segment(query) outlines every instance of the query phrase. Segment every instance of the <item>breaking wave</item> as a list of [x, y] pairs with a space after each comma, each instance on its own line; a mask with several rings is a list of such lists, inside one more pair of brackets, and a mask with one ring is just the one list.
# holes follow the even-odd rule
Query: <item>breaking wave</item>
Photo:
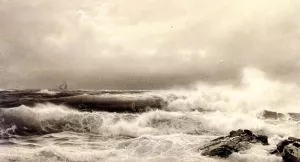
[[[243, 79], [239, 85], [209, 85], [200, 83], [190, 89], [176, 89], [165, 91], [152, 91], [135, 94], [111, 94], [115, 97], [143, 97], [147, 98], [155, 96], [162, 98], [168, 105], [159, 109], [154, 109], [141, 113], [82, 112], [62, 105], [42, 104], [31, 107], [23, 106], [12, 108], [0, 108], [0, 137], [5, 141], [0, 141], [1, 144], [9, 145], [21, 144], [10, 139], [23, 140], [23, 137], [29, 137], [33, 136], [35, 140], [53, 138], [59, 146], [46, 147], [42, 144], [30, 144], [22, 142], [22, 146], [38, 148], [35, 153], [36, 157], [29, 156], [27, 161], [51, 159], [55, 161], [74, 161], [75, 155], [70, 152], [72, 146], [79, 145], [81, 149], [86, 148], [79, 142], [89, 136], [91, 154], [86, 151], [82, 151], [86, 160], [82, 159], [79, 161], [116, 161], [121, 158], [131, 161], [139, 161], [143, 157], [147, 157], [144, 161], [189, 161], [212, 161], [212, 159], [203, 157], [197, 152], [197, 148], [207, 141], [218, 136], [226, 134], [233, 129], [249, 129], [257, 133], [269, 135], [270, 146], [264, 147], [254, 146], [246, 152], [233, 154], [228, 160], [233, 161], [246, 161], [252, 158], [262, 161], [280, 161], [280, 158], [268, 154], [268, 150], [275, 146], [280, 140], [288, 136], [300, 137], [300, 119], [298, 106], [300, 101], [299, 88], [296, 84], [274, 81], [268, 78], [261, 72], [255, 69], [249, 68], [243, 72]], [[3, 159], [15, 157], [0, 153]], [[103, 144], [109, 148], [100, 148], [95, 143]], [[69, 151], [62, 149], [60, 145], [70, 147]], [[21, 159], [25, 158], [29, 154], [25, 153]], [[74, 141], [72, 135], [79, 139]], [[19, 158], [16, 153], [15, 161]], [[48, 93], [48, 91], [43, 91], [42, 93]], [[97, 156], [91, 153], [100, 154]]]

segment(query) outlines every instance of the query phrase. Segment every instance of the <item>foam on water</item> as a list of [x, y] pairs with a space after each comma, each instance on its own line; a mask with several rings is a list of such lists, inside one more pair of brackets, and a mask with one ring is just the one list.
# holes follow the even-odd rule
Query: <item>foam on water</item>
[[0, 150], [0, 158], [6, 161], [12, 160], [29, 161], [112, 161], [143, 161], [147, 162], [154, 161], [186, 161], [191, 162], [207, 161], [253, 161], [253, 159], [260, 161], [280, 162], [281, 158], [268, 154], [268, 149], [272, 149], [273, 145], [264, 147], [257, 145], [253, 145], [251, 149], [243, 152], [233, 154], [229, 159], [225, 160], [217, 158], [210, 158], [201, 156], [198, 149], [208, 141], [216, 137], [217, 136], [206, 136], [192, 135], [178, 134], [155, 136], [145, 135], [131, 139], [118, 139], [110, 138], [106, 140], [103, 140], [99, 138], [91, 137], [87, 134], [73, 134], [65, 133], [54, 134], [52, 138], [44, 136], [37, 139], [37, 143], [38, 147], [29, 147], [25, 145], [26, 141], [21, 139], [16, 139], [14, 142], [18, 144], [11, 146], [4, 150]]
[[52, 95], [57, 94], [57, 92], [46, 89], [43, 89], [37, 92], [38, 93], [47, 94]]
[[50, 105], [40, 105], [40, 107], [30, 108], [23, 106], [17, 108], [2, 110], [1, 114], [2, 126], [7, 129], [1, 133], [6, 132], [13, 134], [21, 131], [36, 134], [34, 133], [40, 134], [67, 131], [96, 133], [105, 136], [125, 136], [136, 137], [147, 134], [158, 135], [178, 133], [195, 134], [215, 134], [220, 135], [225, 134], [232, 130], [240, 128], [244, 129], [248, 129], [269, 135], [292, 136], [299, 136], [300, 128], [297, 121], [286, 119], [278, 121], [266, 120], [255, 115], [238, 112], [223, 112], [219, 111], [207, 112], [191, 111], [193, 112], [169, 112], [160, 110], [152, 111], [140, 114], [123, 114], [100, 112], [78, 112], [65, 107]]
[[299, 106], [300, 102], [300, 89], [298, 85], [291, 83], [284, 83], [272, 80], [265, 76], [263, 72], [253, 68], [245, 68], [242, 74], [242, 79], [240, 85], [218, 85], [214, 86], [203, 83], [196, 84], [192, 90], [186, 90], [182, 89], [171, 92], [174, 94], [181, 97], [171, 101], [169, 108], [170, 110], [183, 111], [199, 110], [218, 111], [241, 112], [250, 113], [252, 112], [257, 113], [257, 111], [268, 110], [280, 112], [300, 112]]
[[[296, 84], [279, 82], [269, 79], [261, 72], [255, 69], [248, 68], [243, 71], [243, 78], [240, 85], [218, 85], [198, 84], [192, 89], [180, 89], [165, 91], [153, 91], [129, 95], [141, 97], [158, 96], [163, 98], [169, 105], [160, 110], [154, 110], [138, 114], [98, 112], [80, 112], [64, 106], [46, 104], [37, 106], [32, 108], [24, 106], [8, 109], [0, 109], [0, 119], [1, 137], [5, 137], [7, 140], [2, 141], [4, 149], [0, 151], [0, 158], [6, 161], [14, 160], [25, 161], [142, 161], [254, 161], [281, 161], [281, 158], [267, 153], [281, 140], [289, 136], [300, 137], [300, 131], [299, 120], [289, 118], [271, 119], [264, 118], [261, 114], [264, 110], [286, 113], [291, 112], [299, 112], [298, 108], [300, 99], [299, 93], [300, 89]], [[204, 157], [200, 153], [198, 149], [210, 140], [236, 129], [249, 129], [256, 133], [268, 135], [270, 146], [255, 145], [249, 150], [233, 154], [226, 160]], [[6, 138], [14, 135], [27, 135], [26, 137]], [[29, 139], [37, 142], [31, 144], [25, 141]]]

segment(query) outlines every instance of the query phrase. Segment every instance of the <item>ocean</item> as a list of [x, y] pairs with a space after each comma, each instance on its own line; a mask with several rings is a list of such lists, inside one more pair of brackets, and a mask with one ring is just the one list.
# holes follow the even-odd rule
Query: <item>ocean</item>
[[[299, 118], [289, 115], [289, 113], [299, 113], [298, 107], [300, 100], [300, 88], [295, 84], [276, 81], [270, 79], [260, 74], [245, 75], [240, 85], [211, 85], [200, 82], [191, 88], [176, 88], [168, 90], [156, 90], [135, 92], [125, 91], [106, 91], [98, 96], [114, 97], [119, 99], [126, 98], [139, 99], [143, 98], [156, 97], [163, 99], [167, 104], [159, 108], [152, 108], [142, 112], [118, 112], [96, 111], [80, 111], [67, 106], [47, 103], [39, 104], [30, 107], [23, 105], [15, 107], [0, 109], [0, 159], [4, 162], [26, 161], [30, 162], [45, 161], [83, 162], [98, 161], [151, 162], [181, 162], [244, 161], [260, 161], [279, 162], [283, 160], [280, 156], [272, 155], [269, 152], [276, 147], [277, 143], [290, 136], [299, 137], [300, 131]], [[269, 145], [252, 144], [251, 149], [232, 154], [226, 159], [202, 156], [200, 148], [208, 142], [218, 137], [227, 135], [231, 130], [248, 129], [255, 133], [269, 136]], [[278, 117], [272, 117], [264, 115], [266, 110], [282, 114]], [[37, 93], [53, 95], [59, 92], [44, 89]]]

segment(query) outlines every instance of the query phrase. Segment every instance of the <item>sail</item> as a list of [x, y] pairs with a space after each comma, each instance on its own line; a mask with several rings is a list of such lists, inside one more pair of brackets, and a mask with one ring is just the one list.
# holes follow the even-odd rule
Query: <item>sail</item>
[[59, 89], [62, 90], [67, 90], [67, 83], [65, 81], [63, 84], [59, 86]]

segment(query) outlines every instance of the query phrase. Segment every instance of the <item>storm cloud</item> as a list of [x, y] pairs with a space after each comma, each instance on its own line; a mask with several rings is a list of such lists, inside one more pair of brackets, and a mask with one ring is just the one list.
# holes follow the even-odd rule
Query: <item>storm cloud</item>
[[179, 85], [186, 85], [200, 81], [215, 83], [232, 82], [239, 80], [242, 69], [249, 66], [259, 69], [275, 79], [299, 83], [300, 57], [299, 51], [300, 47], [300, 2], [296, 0], [249, 0], [213, 0], [209, 1], [199, 0], [125, 0], [88, 0], [84, 1], [78, 0], [69, 1], [65, 0], [0, 0], [0, 88], [55, 88], [65, 80], [71, 88], [96, 89], [153, 89], [168, 88]]

